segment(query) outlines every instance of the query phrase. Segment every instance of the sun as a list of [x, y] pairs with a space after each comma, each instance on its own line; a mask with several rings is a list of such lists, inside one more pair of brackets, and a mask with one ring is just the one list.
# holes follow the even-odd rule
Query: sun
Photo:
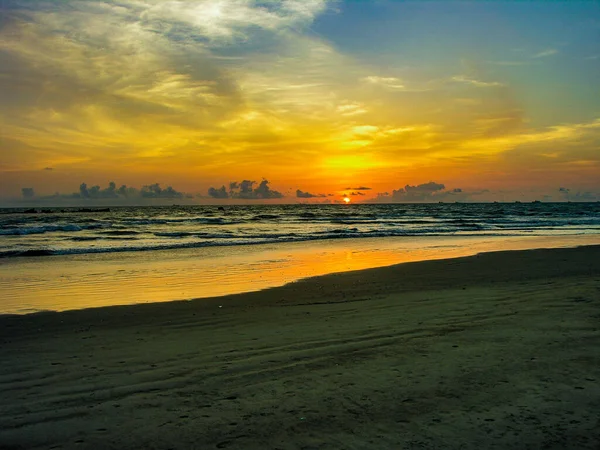
[[352, 200], [348, 197], [344, 197], [343, 200], [346, 204], [350, 203], [351, 201]]

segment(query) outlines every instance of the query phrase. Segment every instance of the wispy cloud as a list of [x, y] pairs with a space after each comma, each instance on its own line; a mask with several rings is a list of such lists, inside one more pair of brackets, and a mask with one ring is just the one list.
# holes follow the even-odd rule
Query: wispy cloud
[[395, 89], [405, 89], [405, 86], [401, 79], [394, 77], [385, 77], [375, 76], [371, 75], [363, 78], [362, 80], [367, 83], [381, 86], [386, 88]]
[[341, 115], [346, 116], [353, 116], [365, 113], [369, 111], [362, 105], [357, 103], [347, 103], [337, 106], [337, 110]]
[[485, 138], [477, 138], [463, 142], [462, 147], [465, 149], [484, 148], [490, 153], [506, 151], [513, 149], [519, 146], [533, 145], [561, 141], [572, 141], [576, 143], [582, 139], [597, 135], [600, 130], [600, 118], [590, 122], [560, 125], [551, 127], [541, 130], [532, 130], [520, 133], [511, 134], [499, 137]]
[[500, 87], [505, 85], [499, 82], [490, 82], [482, 81], [460, 75], [461, 76], [456, 76], [452, 77], [452, 81], [463, 83], [467, 83], [479, 87]]
[[500, 66], [525, 66], [530, 65], [533, 63], [530, 61], [526, 61], [504, 60], [500, 60], [496, 61], [490, 60], [491, 61], [486, 61], [488, 64]]
[[539, 52], [533, 55], [532, 57], [535, 58], [542, 58], [555, 55], [559, 53], [560, 52], [556, 49], [554, 49], [550, 48]]
[[[248, 121], [243, 118], [270, 116], [264, 111], [253, 114], [252, 106], [274, 111], [277, 102], [295, 110], [302, 109], [299, 99], [323, 98], [321, 61], [328, 59], [329, 49], [317, 40], [301, 36], [300, 32], [328, 7], [322, 0], [273, 2], [261, 5], [241, 0], [168, 2], [153, 0], [124, 0], [114, 4], [99, 1], [50, 3], [30, 1], [27, 9], [7, 13], [0, 48], [2, 66], [12, 68], [3, 76], [1, 115], [6, 126], [5, 132], [33, 148], [44, 146], [56, 147], [55, 156], [49, 151], [39, 164], [48, 165], [67, 160], [82, 161], [74, 155], [84, 146], [88, 162], [104, 159], [110, 147], [122, 147], [120, 157], [142, 157], [146, 161], [179, 153], [192, 142], [200, 143], [206, 163], [221, 150], [215, 136], [222, 132], [222, 125], [235, 120], [262, 126], [255, 120]], [[265, 66], [273, 66], [283, 59], [296, 60], [309, 53], [307, 60], [318, 72], [308, 77], [296, 63], [295, 78], [275, 75], [278, 83], [267, 82], [275, 100], [268, 106], [254, 93], [261, 90], [260, 75], [266, 73], [258, 58], [249, 59], [243, 47], [258, 43], [271, 48]], [[277, 122], [267, 118], [264, 122], [272, 125]], [[265, 128], [254, 131], [263, 134]]]

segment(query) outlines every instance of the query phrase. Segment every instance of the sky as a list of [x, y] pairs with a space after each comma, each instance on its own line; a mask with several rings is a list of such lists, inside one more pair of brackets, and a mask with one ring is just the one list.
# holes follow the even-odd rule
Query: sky
[[55, 202], [178, 200], [197, 203], [256, 202], [339, 202], [346, 196], [354, 202], [600, 200], [600, 1], [469, 1], [185, 0], [0, 0], [0, 202]]

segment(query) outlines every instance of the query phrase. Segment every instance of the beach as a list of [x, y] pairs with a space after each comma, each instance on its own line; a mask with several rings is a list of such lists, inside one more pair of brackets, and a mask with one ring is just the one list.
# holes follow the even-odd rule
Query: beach
[[600, 97], [598, 93], [600, 1], [110, 0], [0, 0], [0, 383], [0, 450], [429, 450], [600, 450]]
[[315, 277], [266, 290], [206, 299], [0, 317], [0, 448], [151, 448], [244, 449], [553, 448], [592, 449], [600, 446], [600, 246], [484, 253], [470, 257], [410, 263]]

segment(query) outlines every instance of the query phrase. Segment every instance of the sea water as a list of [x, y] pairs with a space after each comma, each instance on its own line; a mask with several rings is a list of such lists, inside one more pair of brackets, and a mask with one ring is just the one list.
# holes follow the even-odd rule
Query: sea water
[[34, 210], [0, 209], [0, 258], [108, 252], [135, 252], [152, 250], [265, 244], [269, 243], [376, 237], [453, 236], [499, 236], [600, 234], [600, 203], [589, 203], [436, 204], [273, 205], [225, 206], [117, 207], [108, 210], [49, 208]]

